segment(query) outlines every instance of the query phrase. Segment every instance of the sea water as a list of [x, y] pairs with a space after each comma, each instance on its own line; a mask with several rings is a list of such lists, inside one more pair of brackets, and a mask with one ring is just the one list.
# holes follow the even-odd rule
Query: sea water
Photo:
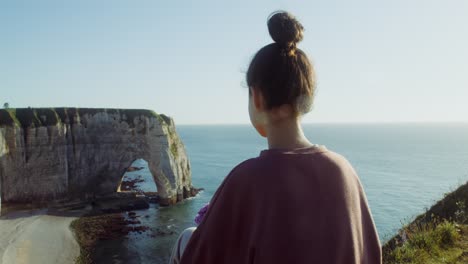
[[[396, 233], [401, 226], [423, 212], [446, 193], [451, 191], [468, 180], [468, 124], [441, 123], [437, 124], [312, 124], [304, 126], [305, 133], [311, 142], [325, 146], [330, 150], [341, 154], [349, 160], [356, 170], [364, 187], [380, 238], [384, 242]], [[171, 249], [180, 231], [194, 224], [193, 220], [198, 210], [209, 201], [222, 181], [232, 168], [246, 159], [258, 156], [260, 151], [267, 148], [267, 141], [260, 137], [250, 125], [210, 125], [184, 126], [177, 126], [177, 130], [184, 144], [191, 163], [193, 186], [206, 188], [199, 195], [170, 207], [160, 207], [153, 204], [150, 209], [138, 211], [139, 221], [162, 234], [152, 237], [147, 234], [130, 234], [126, 243], [128, 250], [125, 257], [131, 256], [133, 263], [167, 263]]]

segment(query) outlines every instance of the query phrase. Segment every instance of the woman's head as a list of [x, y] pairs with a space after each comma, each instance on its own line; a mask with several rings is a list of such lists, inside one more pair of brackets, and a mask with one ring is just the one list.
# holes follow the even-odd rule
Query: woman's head
[[268, 28], [270, 35], [275, 42], [265, 46], [258, 51], [250, 63], [246, 76], [250, 99], [249, 108], [252, 122], [259, 132], [264, 136], [258, 123], [258, 111], [269, 113], [275, 112], [279, 114], [279, 118], [296, 118], [303, 114], [309, 112], [312, 106], [315, 88], [315, 80], [314, 71], [312, 65], [304, 52], [297, 48], [297, 43], [301, 41], [303, 37], [303, 27], [297, 19], [289, 13], [282, 11], [272, 13], [268, 19]]

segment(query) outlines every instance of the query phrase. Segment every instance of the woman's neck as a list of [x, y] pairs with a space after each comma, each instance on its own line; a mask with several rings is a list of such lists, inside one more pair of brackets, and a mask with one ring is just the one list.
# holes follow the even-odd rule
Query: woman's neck
[[283, 120], [268, 124], [267, 129], [267, 137], [268, 141], [269, 149], [293, 149], [300, 148], [309, 147], [313, 145], [305, 136], [301, 127], [299, 119], [283, 119]]

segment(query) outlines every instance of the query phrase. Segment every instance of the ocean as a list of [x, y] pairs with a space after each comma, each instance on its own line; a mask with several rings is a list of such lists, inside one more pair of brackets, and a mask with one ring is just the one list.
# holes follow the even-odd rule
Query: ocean
[[[402, 124], [304, 124], [304, 132], [312, 143], [326, 146], [330, 150], [341, 154], [349, 160], [356, 170], [360, 178], [368, 199], [381, 241], [384, 242], [396, 233], [400, 227], [424, 211], [447, 193], [468, 180], [468, 123]], [[177, 130], [186, 148], [191, 164], [193, 186], [205, 188], [199, 195], [171, 207], [159, 207], [155, 204], [148, 210], [138, 211], [142, 224], [166, 234], [153, 238], [143, 235], [133, 234], [124, 242], [128, 245], [125, 260], [133, 259], [128, 263], [167, 263], [173, 243], [177, 238], [177, 234], [185, 228], [194, 225], [193, 220], [198, 210], [209, 201], [219, 185], [232, 168], [245, 159], [258, 156], [260, 151], [267, 148], [266, 140], [260, 137], [250, 125], [178, 125]], [[112, 250], [113, 244], [101, 245], [100, 249], [119, 258], [119, 253]]]

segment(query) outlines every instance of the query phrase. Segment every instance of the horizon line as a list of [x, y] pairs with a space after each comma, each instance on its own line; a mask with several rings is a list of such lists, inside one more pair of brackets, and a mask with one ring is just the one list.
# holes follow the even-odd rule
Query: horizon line
[[[468, 120], [461, 120], [459, 121], [333, 121], [305, 122], [301, 124], [303, 125], [324, 124], [328, 124], [332, 125], [334, 124], [338, 125], [343, 124], [396, 124], [464, 124], [468, 125]], [[202, 126], [223, 125], [228, 126], [233, 125], [231, 126], [238, 125], [251, 125], [251, 123], [179, 123], [175, 122], [177, 126], [183, 126], [198, 125]]]

